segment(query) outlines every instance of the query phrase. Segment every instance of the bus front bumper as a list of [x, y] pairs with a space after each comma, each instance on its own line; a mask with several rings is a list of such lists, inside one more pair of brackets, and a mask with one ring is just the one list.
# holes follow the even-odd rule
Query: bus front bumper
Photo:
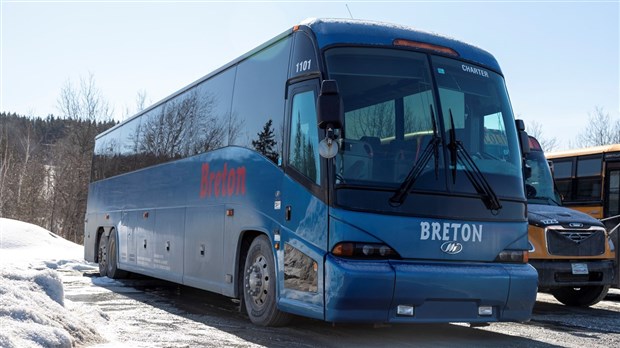
[[614, 264], [613, 260], [576, 260], [572, 261], [544, 260], [530, 260], [530, 264], [537, 270], [539, 279], [539, 288], [543, 290], [564, 287], [594, 286], [609, 285], [616, 283]]
[[326, 261], [325, 321], [333, 322], [414, 323], [522, 321], [529, 321], [536, 297], [538, 276], [535, 269], [528, 264], [477, 263], [471, 262], [453, 263], [442, 262], [382, 261], [366, 261], [341, 259], [329, 254]]

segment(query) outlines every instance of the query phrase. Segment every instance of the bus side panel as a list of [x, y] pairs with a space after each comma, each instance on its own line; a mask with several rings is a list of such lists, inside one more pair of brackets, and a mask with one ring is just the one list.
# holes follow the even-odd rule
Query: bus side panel
[[153, 241], [153, 265], [154, 271], [157, 276], [170, 281], [177, 282], [181, 282], [183, 273], [183, 260], [185, 232], [185, 208], [170, 208], [157, 210], [155, 225], [155, 231]]
[[122, 213], [122, 218], [118, 226], [119, 246], [119, 263], [122, 269], [128, 265], [136, 265], [136, 246], [135, 231], [137, 227], [139, 211], [128, 211]]
[[203, 207], [195, 207], [187, 208], [185, 236], [184, 274], [183, 279], [184, 284], [211, 291], [218, 292], [222, 292], [224, 284], [223, 245], [224, 229], [225, 205], [211, 205]]
[[148, 218], [139, 221], [135, 232], [136, 254], [136, 266], [144, 268], [151, 268], [153, 263], [153, 246], [155, 222], [157, 211], [155, 210], [149, 212]]
[[279, 304], [280, 308], [288, 312], [319, 319], [324, 319], [324, 263], [327, 246], [328, 228], [328, 206], [306, 189], [287, 176], [284, 180], [282, 188], [282, 210], [290, 209], [290, 218], [283, 222], [284, 227], [281, 232], [281, 246], [277, 253], [278, 273], [282, 275], [278, 281], [280, 291]]
[[98, 221], [96, 213], [87, 213], [86, 215], [84, 231], [84, 259], [89, 262], [95, 262], [97, 253], [97, 239]]

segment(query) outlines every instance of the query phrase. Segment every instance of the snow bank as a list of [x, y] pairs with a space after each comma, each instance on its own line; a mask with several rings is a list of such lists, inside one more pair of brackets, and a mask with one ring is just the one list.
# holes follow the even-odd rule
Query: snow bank
[[103, 341], [90, 320], [86, 321], [79, 308], [69, 308], [65, 307], [64, 291], [61, 279], [57, 271], [81, 270], [95, 267], [83, 261], [83, 247], [70, 242], [38, 226], [0, 217], [0, 347], [70, 347], [86, 345]]

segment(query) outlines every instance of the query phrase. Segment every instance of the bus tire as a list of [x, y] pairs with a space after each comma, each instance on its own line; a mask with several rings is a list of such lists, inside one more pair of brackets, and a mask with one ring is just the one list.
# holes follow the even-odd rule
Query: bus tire
[[107, 247], [108, 249], [108, 237], [102, 232], [99, 237], [98, 246], [98, 263], [100, 276], [103, 277], [107, 276], [108, 258]]
[[117, 268], [118, 262], [118, 253], [117, 232], [113, 229], [110, 233], [108, 240], [108, 245], [107, 249], [108, 253], [107, 271], [107, 275], [109, 278], [116, 279], [125, 278], [128, 273]]
[[579, 288], [567, 287], [555, 289], [551, 291], [552, 295], [559, 301], [565, 305], [579, 307], [589, 307], [601, 301], [606, 296], [610, 286], [606, 285], [604, 286], [584, 286]]
[[262, 326], [283, 326], [289, 323], [292, 318], [291, 314], [280, 311], [277, 307], [276, 300], [276, 293], [277, 287], [275, 273], [275, 265], [273, 252], [268, 238], [264, 235], [260, 235], [253, 240], [247, 254], [243, 270], [243, 295], [247, 313], [250, 319], [254, 324]]

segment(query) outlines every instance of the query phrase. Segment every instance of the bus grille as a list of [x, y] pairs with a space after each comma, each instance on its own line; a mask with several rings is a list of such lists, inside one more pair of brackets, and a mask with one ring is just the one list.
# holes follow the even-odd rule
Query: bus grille
[[603, 228], [592, 228], [585, 230], [565, 229], [559, 226], [555, 227], [548, 227], [546, 231], [547, 247], [549, 254], [560, 256], [573, 256], [577, 257], [592, 256], [597, 256], [602, 255], [605, 251], [605, 233]]

